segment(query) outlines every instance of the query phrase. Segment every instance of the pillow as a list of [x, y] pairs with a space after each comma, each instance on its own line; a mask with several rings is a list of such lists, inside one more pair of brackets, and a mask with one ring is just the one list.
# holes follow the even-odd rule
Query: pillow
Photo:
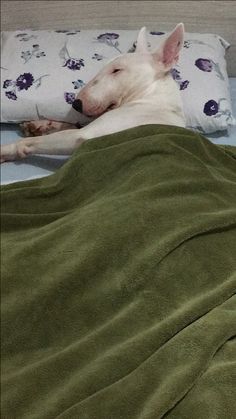
[[[2, 107], [1, 118], [2, 122], [14, 122], [18, 123], [26, 120], [47, 119], [83, 124], [89, 122], [87, 118], [72, 109], [71, 105], [78, 91], [104, 66], [105, 62], [122, 53], [131, 52], [135, 49], [135, 42], [138, 32], [133, 30], [73, 30], [69, 31], [61, 30], [24, 30], [26, 31], [2, 32], [2, 48], [1, 87]], [[230, 45], [219, 35], [186, 33], [184, 45], [179, 62], [172, 71], [172, 75], [178, 84], [182, 97], [184, 110], [188, 127], [206, 134], [221, 130], [225, 130], [235, 123], [232, 113], [229, 88], [229, 82], [226, 69], [225, 51]], [[165, 37], [165, 32], [152, 31], [147, 34], [150, 50], [156, 50]]]

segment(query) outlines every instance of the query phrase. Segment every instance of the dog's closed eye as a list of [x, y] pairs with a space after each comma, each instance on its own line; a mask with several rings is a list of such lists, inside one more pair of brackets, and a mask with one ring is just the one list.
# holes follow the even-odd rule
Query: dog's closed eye
[[123, 70], [119, 68], [117, 68], [113, 70], [112, 73], [113, 74], [117, 73]]

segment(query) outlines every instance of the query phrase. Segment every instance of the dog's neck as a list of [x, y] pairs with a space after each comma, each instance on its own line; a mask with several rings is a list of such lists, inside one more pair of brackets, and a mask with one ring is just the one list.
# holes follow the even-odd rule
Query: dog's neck
[[172, 78], [172, 76], [168, 74], [165, 78], [155, 80], [143, 90], [133, 92], [129, 92], [121, 99], [120, 107], [129, 108], [136, 108], [136, 113], [138, 110], [138, 114], [143, 113], [146, 117], [148, 112], [150, 119], [155, 118], [157, 124], [159, 119], [161, 123], [166, 123], [179, 125], [184, 127], [186, 125], [181, 98], [178, 86]]

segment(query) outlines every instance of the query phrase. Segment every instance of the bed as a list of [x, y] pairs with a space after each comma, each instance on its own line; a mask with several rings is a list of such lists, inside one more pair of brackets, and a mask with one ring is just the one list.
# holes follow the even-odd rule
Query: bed
[[[67, 156], [54, 157], [46, 156], [34, 156], [22, 162], [11, 163], [5, 164], [1, 166], [1, 183], [4, 184], [50, 175], [62, 166], [68, 158]], [[232, 127], [229, 132], [217, 132], [212, 134], [208, 134], [207, 138], [213, 143], [217, 144], [234, 145], [236, 144], [236, 127]], [[23, 136], [23, 135], [18, 125], [14, 124], [1, 124], [1, 139], [2, 143], [9, 143]], [[230, 88], [233, 112], [236, 116], [236, 77], [230, 77]]]
[[[63, 157], [35, 156], [28, 159], [23, 162], [9, 163], [1, 166], [1, 183], [4, 184], [50, 175], [63, 165], [68, 158], [67, 156]], [[208, 134], [207, 138], [212, 142], [216, 144], [235, 145], [236, 143], [236, 127], [232, 127], [229, 132], [217, 132], [212, 134]], [[19, 138], [23, 135], [18, 125], [14, 124], [1, 124], [1, 139], [2, 143], [9, 143]], [[233, 112], [236, 116], [236, 77], [230, 77], [230, 88]]]
[[[72, 156], [34, 156], [24, 161], [5, 164], [1, 166], [2, 298], [2, 414], [3, 418], [72, 419], [219, 419], [236, 417], [235, 393], [236, 315], [236, 125], [227, 129], [204, 133], [199, 130], [163, 125], [141, 126], [84, 143]], [[229, 1], [207, 2], [196, 1], [172, 2], [172, 8], [166, 2], [74, 1], [2, 1], [3, 30], [15, 31], [19, 42], [30, 34], [24, 29], [57, 31], [64, 36], [76, 37], [76, 28], [97, 30], [103, 28], [137, 29], [144, 24], [158, 37], [173, 27], [176, 22], [183, 21], [190, 32], [217, 33], [231, 44], [227, 56], [232, 115], [236, 115], [235, 4]], [[7, 144], [21, 136], [18, 124], [1, 123], [1, 141]], [[201, 59], [195, 74], [206, 77], [205, 73], [214, 69], [217, 81], [224, 79], [215, 62]], [[229, 119], [230, 110], [226, 109], [215, 120], [216, 125]], [[186, 87], [186, 81], [176, 69], [176, 81]], [[211, 122], [216, 113], [214, 101], [209, 117]], [[227, 42], [217, 37], [217, 42], [227, 49]], [[5, 87], [13, 86], [11, 79], [5, 79]], [[35, 54], [42, 54], [35, 44]], [[202, 39], [197, 43], [202, 47]]]

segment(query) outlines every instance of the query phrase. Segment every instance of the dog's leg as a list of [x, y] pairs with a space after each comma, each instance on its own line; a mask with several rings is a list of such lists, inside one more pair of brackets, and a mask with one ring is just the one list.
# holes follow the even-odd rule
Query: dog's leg
[[99, 137], [130, 128], [138, 125], [142, 125], [142, 118], [139, 116], [139, 123], [137, 123], [137, 117], [133, 118], [127, 110], [118, 108], [104, 114], [97, 119], [93, 121], [88, 125], [80, 129], [72, 129], [58, 132], [42, 136], [25, 138], [15, 143], [2, 146], [1, 151], [1, 163], [4, 162], [24, 158], [30, 155], [38, 154], [69, 155], [86, 140]]
[[107, 118], [106, 114], [86, 126], [80, 129], [72, 129], [41, 136], [31, 137], [25, 138], [17, 142], [1, 146], [0, 161], [1, 163], [18, 159], [26, 158], [28, 156], [37, 154], [60, 155], [69, 155], [73, 153], [73, 151], [81, 145], [83, 141], [92, 138], [97, 137], [114, 132], [115, 123], [111, 125], [110, 117]]
[[80, 134], [80, 130], [71, 129], [71, 130], [57, 132], [43, 136], [25, 138], [19, 141], [1, 147], [0, 160], [1, 163], [8, 161], [12, 161], [17, 159], [21, 159], [31, 155], [37, 154], [58, 155], [68, 155], [72, 154], [74, 150], [80, 146], [84, 140], [82, 139]]

